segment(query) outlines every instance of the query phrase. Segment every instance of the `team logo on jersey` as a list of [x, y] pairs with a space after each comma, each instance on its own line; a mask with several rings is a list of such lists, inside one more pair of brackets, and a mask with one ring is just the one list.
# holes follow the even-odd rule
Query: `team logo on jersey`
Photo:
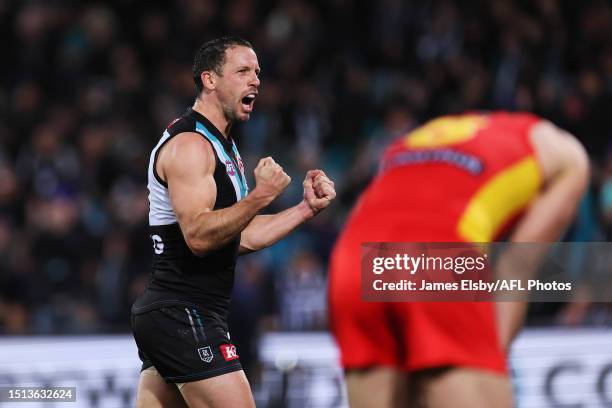
[[158, 235], [152, 235], [151, 238], [153, 242], [153, 246], [155, 254], [159, 255], [163, 253], [164, 249], [164, 244], [160, 236]]
[[231, 344], [225, 344], [220, 346], [220, 350], [225, 360], [226, 361], [230, 361], [239, 358], [235, 346]]
[[228, 175], [233, 176], [236, 174], [235, 169], [233, 164], [230, 160], [226, 160], [225, 163], [226, 167], [226, 171]]
[[204, 362], [209, 363], [213, 360], [214, 357], [211, 349], [209, 345], [206, 347], [197, 349], [198, 352], [200, 357]]
[[475, 137], [480, 129], [484, 128], [487, 124], [488, 120], [486, 116], [475, 114], [477, 115], [447, 116], [438, 118], [431, 121], [411, 132], [406, 136], [405, 141], [408, 147], [415, 148], [432, 148], [456, 145], [467, 141]]

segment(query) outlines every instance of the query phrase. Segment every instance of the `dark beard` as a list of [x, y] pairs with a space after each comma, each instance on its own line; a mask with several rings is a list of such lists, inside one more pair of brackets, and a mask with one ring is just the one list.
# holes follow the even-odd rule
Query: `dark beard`
[[235, 110], [234, 110], [229, 107], [223, 107], [223, 111], [224, 115], [228, 122], [229, 124], [238, 120]]
[[223, 113], [230, 126], [231, 126], [231, 124], [236, 122], [243, 121], [238, 115], [236, 110], [232, 107], [235, 105], [222, 105]]

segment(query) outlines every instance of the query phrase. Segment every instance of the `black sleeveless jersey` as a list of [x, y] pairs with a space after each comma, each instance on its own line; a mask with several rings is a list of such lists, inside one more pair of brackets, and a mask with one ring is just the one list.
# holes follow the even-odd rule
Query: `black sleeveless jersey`
[[167, 183], [160, 178], [155, 169], [158, 152], [165, 143], [178, 134], [186, 132], [197, 132], [212, 145], [216, 158], [214, 178], [217, 189], [217, 193], [214, 210], [229, 207], [245, 197], [248, 191], [242, 161], [235, 144], [231, 138], [226, 139], [217, 128], [201, 114], [189, 108], [186, 114], [169, 125], [151, 154], [148, 173], [150, 237], [152, 241], [153, 261], [153, 269], [145, 292], [137, 299], [132, 308], [133, 313], [139, 313], [168, 305], [194, 305], [225, 318], [229, 307], [229, 300], [234, 281], [234, 273], [240, 238], [240, 233], [230, 242], [222, 247], [202, 257], [198, 257], [193, 254], [186, 243], [170, 202]]

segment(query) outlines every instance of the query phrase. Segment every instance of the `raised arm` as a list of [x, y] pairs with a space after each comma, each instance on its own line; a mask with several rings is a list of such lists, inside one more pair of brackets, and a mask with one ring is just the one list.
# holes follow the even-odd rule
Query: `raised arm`
[[186, 132], [173, 137], [160, 151], [157, 162], [158, 174], [167, 182], [171, 202], [187, 245], [195, 255], [201, 256], [226, 244], [242, 231], [259, 211], [270, 203], [286, 188], [290, 179], [271, 158], [261, 159], [255, 170], [256, 186], [248, 196], [232, 206], [218, 210], [213, 210], [217, 192], [213, 176], [216, 162], [216, 158], [210, 145], [199, 133]]
[[[578, 204], [588, 184], [589, 176], [589, 163], [587, 155], [581, 144], [571, 135], [546, 121], [542, 121], [533, 126], [530, 137], [535, 149], [537, 158], [542, 170], [545, 186], [516, 227], [511, 237], [512, 242], [549, 242], [556, 241], [571, 222]], [[503, 346], [507, 348], [522, 326], [527, 307], [526, 302], [498, 302], [497, 307], [499, 336]], [[538, 258], [545, 255], [543, 246], [539, 252], [536, 248], [528, 254], [533, 257], [534, 266]], [[519, 256], [525, 256], [527, 252], [521, 251]], [[512, 259], [508, 264], [513, 264]], [[512, 271], [508, 272], [516, 276]]]
[[273, 215], [257, 215], [242, 232], [240, 246], [240, 253], [243, 254], [259, 250], [269, 246], [280, 240], [305, 221], [313, 217], [328, 206], [336, 195], [333, 182], [320, 170], [310, 170], [307, 174], [303, 183], [304, 191], [304, 198], [298, 205]]

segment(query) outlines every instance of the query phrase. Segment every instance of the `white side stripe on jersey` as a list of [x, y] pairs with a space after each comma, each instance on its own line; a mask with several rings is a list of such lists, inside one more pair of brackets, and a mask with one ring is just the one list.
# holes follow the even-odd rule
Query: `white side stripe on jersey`
[[148, 196], [150, 205], [149, 212], [149, 225], [153, 226], [160, 225], [168, 225], [177, 222], [176, 216], [172, 208], [167, 188], [160, 183], [155, 176], [154, 167], [155, 157], [159, 148], [170, 138], [170, 133], [166, 130], [157, 144], [151, 153], [148, 170], [148, 184], [149, 196]]

